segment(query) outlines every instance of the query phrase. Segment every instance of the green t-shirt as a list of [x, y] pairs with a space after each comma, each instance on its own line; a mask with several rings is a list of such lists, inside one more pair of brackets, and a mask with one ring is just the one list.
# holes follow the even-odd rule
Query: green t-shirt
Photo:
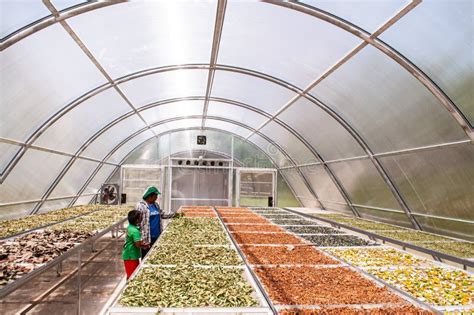
[[137, 226], [129, 224], [128, 228], [127, 229], [127, 233], [125, 243], [122, 252], [122, 259], [125, 260], [138, 260], [141, 256], [141, 252], [139, 247], [136, 247], [134, 243], [140, 241], [141, 239], [141, 234], [139, 229]]

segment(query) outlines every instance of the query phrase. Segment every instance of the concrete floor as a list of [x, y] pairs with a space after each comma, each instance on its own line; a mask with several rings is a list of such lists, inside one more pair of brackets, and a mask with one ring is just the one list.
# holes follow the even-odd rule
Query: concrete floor
[[[47, 271], [0, 301], [0, 314], [43, 314], [47, 315], [58, 314], [78, 314], [79, 302], [79, 292], [78, 287], [79, 281], [77, 273], [71, 274], [78, 267], [77, 256], [64, 260], [61, 276], [58, 276], [55, 269]], [[99, 314], [117, 286], [125, 275], [120, 253], [124, 242], [123, 237], [113, 240], [109, 234], [96, 242], [96, 252], [92, 252], [90, 248], [85, 249], [80, 260], [84, 262], [93, 257], [81, 270], [80, 314]], [[57, 289], [51, 289], [57, 284]]]

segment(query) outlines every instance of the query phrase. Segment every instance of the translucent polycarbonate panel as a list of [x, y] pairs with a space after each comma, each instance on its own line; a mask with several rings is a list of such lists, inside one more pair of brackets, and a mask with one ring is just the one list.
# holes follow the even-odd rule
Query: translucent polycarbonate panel
[[294, 92], [282, 86], [264, 79], [249, 75], [228, 71], [216, 71], [211, 96], [233, 100], [247, 104], [258, 108], [270, 114], [274, 113], [294, 96]]
[[474, 222], [472, 223], [455, 221], [451, 221], [442, 219], [430, 218], [417, 216], [417, 220], [423, 227], [425, 231], [439, 234], [443, 234], [449, 236], [457, 238], [465, 239], [469, 241], [474, 242], [474, 235], [472, 231], [474, 230]]
[[208, 116], [213, 116], [222, 117], [241, 122], [246, 124], [254, 128], [256, 128], [268, 118], [254, 111], [237, 106], [222, 102], [218, 102], [210, 101], [208, 109]]
[[66, 156], [31, 149], [26, 151], [25, 155], [21, 159], [5, 180], [0, 187], [0, 199], [2, 203], [29, 200], [41, 198], [43, 194], [65, 165], [70, 158]]
[[320, 206], [319, 202], [313, 198], [308, 198], [300, 196], [297, 196], [297, 197], [300, 201], [303, 207], [310, 208], [319, 208]]
[[78, 198], [76, 202], [75, 201], [74, 206], [82, 205], [86, 205], [90, 203], [90, 202], [94, 196], [89, 195], [85, 195]]
[[429, 145], [465, 139], [466, 135], [450, 114], [422, 84], [397, 63], [371, 46], [367, 46], [351, 59], [313, 89], [311, 93], [343, 115], [360, 133], [366, 140], [374, 152], [383, 152]]
[[275, 167], [272, 162], [262, 149], [259, 148], [252, 143], [244, 140], [238, 137], [234, 137], [233, 151], [233, 155], [234, 159], [238, 161], [241, 165], [246, 167], [267, 168]]
[[424, 1], [406, 16], [382, 34], [381, 38], [401, 52], [425, 72], [431, 79], [435, 81], [462, 111], [467, 118], [474, 124], [474, 60], [472, 52], [474, 48], [473, 39], [474, 34], [473, 27], [473, 2], [468, 0], [442, 1], [431, 0]]
[[18, 204], [7, 206], [0, 206], [0, 220], [13, 219], [28, 215], [29, 215], [32, 210], [33, 210], [37, 203], [26, 203], [24, 204]]
[[346, 203], [333, 202], [324, 200], [322, 201], [321, 201], [325, 209], [327, 210], [339, 212], [342, 212], [349, 215], [353, 215], [353, 212], [349, 205]]
[[121, 171], [122, 175], [121, 188], [123, 193], [127, 195], [127, 200], [126, 200], [128, 204], [135, 204], [141, 200], [143, 195], [143, 192], [147, 190], [147, 188], [151, 186], [155, 186], [160, 192], [164, 192], [164, 188], [162, 180], [162, 169], [157, 167], [144, 165], [138, 168], [137, 165], [133, 165], [133, 167], [122, 167]]
[[309, 148], [304, 145], [298, 138], [280, 125], [274, 122], [271, 122], [261, 129], [260, 132], [268, 137], [273, 141], [282, 147], [291, 157], [295, 162], [299, 164], [312, 163], [317, 161], [317, 157], [311, 152]]
[[158, 158], [162, 161], [162, 165], [163, 163], [167, 165], [168, 164], [168, 160], [166, 160], [166, 157], [170, 156], [170, 139], [171, 135], [169, 134], [164, 134], [164, 135], [158, 137]]
[[326, 160], [330, 160], [365, 155], [365, 153], [361, 147], [354, 139], [346, 129], [333, 118], [316, 105], [305, 98], [301, 98], [277, 117], [293, 128], [303, 136], [322, 156]]
[[205, 1], [145, 1], [143, 2], [130, 2], [113, 5], [106, 8], [89, 12], [68, 20], [72, 28], [91, 51], [109, 74], [114, 78], [144, 69], [168, 65], [176, 65], [190, 63], [209, 63], [211, 51], [216, 10], [216, 3]]
[[81, 0], [51, 0], [51, 1], [55, 8], [59, 11], [64, 10], [71, 7], [76, 6], [80, 4], [87, 3], [87, 1]]
[[[170, 135], [170, 155], [174, 155], [181, 152], [190, 152], [194, 150], [202, 150], [218, 152], [231, 156], [232, 152], [231, 135], [210, 130], [189, 130], [185, 131], [175, 132]], [[206, 136], [206, 145], [197, 145], [197, 135], [202, 135]], [[190, 154], [184, 154], [188, 156]]]
[[13, 145], [1, 142], [0, 143], [0, 171], [4, 171], [3, 170], [14, 155], [20, 148], [20, 146]]
[[[285, 170], [280, 170], [280, 173], [284, 178], [287, 183], [293, 190], [296, 195], [296, 197], [300, 197], [309, 200], [315, 200], [314, 196], [312, 194], [306, 185], [302, 176], [298, 173], [296, 169], [283, 169]], [[305, 202], [302, 199], [303, 203]]]
[[201, 100], [197, 101], [183, 101], [175, 102], [158, 106], [145, 110], [141, 112], [142, 117], [150, 124], [171, 118], [185, 116], [198, 115], [202, 115], [203, 109], [204, 101]]
[[219, 129], [222, 130], [244, 137], [248, 135], [251, 130], [248, 129], [235, 124], [219, 120], [213, 119], [207, 119], [206, 122], [206, 127]]
[[99, 163], [86, 160], [77, 159], [72, 166], [55, 188], [49, 198], [64, 196], [76, 195], [81, 187], [99, 164]]
[[355, 160], [329, 164], [329, 167], [335, 175], [347, 192], [352, 203], [362, 205], [394, 209], [400, 209], [400, 206], [381, 176], [376, 169], [370, 160], [366, 159], [362, 160]]
[[364, 218], [382, 222], [393, 224], [400, 226], [409, 228], [413, 228], [413, 226], [406, 215], [403, 213], [399, 213], [383, 211], [359, 207], [355, 207], [362, 218]]
[[356, 37], [331, 24], [324, 22], [309, 15], [267, 3], [240, 1], [228, 1], [220, 46], [218, 60], [220, 64], [234, 65], [263, 72], [297, 85], [302, 88], [306, 86], [361, 41]]
[[428, 150], [381, 158], [381, 162], [385, 167], [410, 206], [413, 212], [470, 220], [474, 220], [474, 188], [474, 145], [466, 144], [432, 150]]
[[117, 168], [116, 166], [108, 165], [103, 164], [100, 169], [88, 185], [86, 189], [84, 190], [83, 194], [86, 194], [97, 193], [102, 185], [102, 184], [107, 183], [106, 180], [112, 173]]
[[391, 18], [400, 9], [410, 1], [396, 0], [385, 0], [381, 1], [369, 0], [353, 0], [349, 1], [339, 0], [305, 0], [301, 2], [323, 10], [348, 21], [369, 32], [373, 32], [374, 31], [385, 22]]
[[201, 117], [197, 119], [195, 118], [193, 119], [181, 119], [172, 121], [167, 123], [163, 123], [158, 125], [157, 126], [152, 128], [155, 132], [158, 135], [178, 129], [190, 128], [194, 128], [201, 127], [202, 121]]
[[[135, 132], [142, 129], [146, 127], [145, 123], [136, 115], [133, 115], [128, 118], [121, 121], [117, 123], [102, 134], [94, 141], [92, 142], [82, 154], [84, 156], [100, 159], [104, 158], [111, 150], [123, 140]], [[152, 132], [148, 131], [150, 134]]]
[[123, 162], [123, 164], [159, 164], [158, 144], [158, 140], [153, 138], [148, 141], [144, 143], [133, 151]]
[[282, 174], [278, 174], [277, 177], [277, 198], [276, 205], [274, 206], [283, 207], [298, 207], [301, 205], [300, 204], [293, 194], [293, 193], [286, 182], [281, 175]]
[[0, 2], [0, 38], [3, 38], [12, 33], [44, 17], [51, 15], [51, 13], [41, 1], [27, 1], [5, 0]]
[[94, 65], [62, 27], [58, 24], [47, 27], [39, 32], [31, 35], [4, 50], [1, 55], [1, 77], [2, 103], [0, 107], [0, 114], [2, 121], [0, 128], [0, 136], [20, 140], [24, 140], [46, 120], [56, 112], [78, 97], [106, 81]]
[[42, 134], [35, 144], [49, 148], [74, 153], [93, 135], [114, 119], [132, 110], [128, 104], [124, 101], [114, 89], [109, 89], [96, 95], [77, 106], [73, 109], [63, 116]]
[[314, 165], [316, 166], [302, 167], [301, 166], [300, 170], [306, 177], [311, 187], [317, 194], [319, 199], [323, 201], [329, 201], [333, 202], [346, 203], [345, 200], [339, 191], [336, 185], [325, 170], [322, 165]]
[[282, 167], [291, 165], [292, 163], [284, 153], [277, 147], [262, 137], [255, 134], [247, 140], [253, 143], [267, 154], [270, 158], [278, 167]]
[[193, 96], [205, 96], [207, 83], [208, 70], [173, 70], [140, 77], [120, 84], [119, 87], [130, 100], [134, 106], [138, 107], [169, 99]]
[[136, 136], [125, 143], [118, 148], [116, 152], [112, 154], [110, 158], [107, 160], [108, 162], [120, 164], [124, 158], [125, 158], [139, 146], [149, 139], [153, 138], [153, 135], [149, 132], [147, 131]]
[[72, 198], [66, 198], [68, 199], [53, 200], [44, 202], [44, 203], [39, 210], [38, 213], [42, 213], [47, 212], [53, 210], [64, 208], [68, 207], [69, 204], [72, 200]]

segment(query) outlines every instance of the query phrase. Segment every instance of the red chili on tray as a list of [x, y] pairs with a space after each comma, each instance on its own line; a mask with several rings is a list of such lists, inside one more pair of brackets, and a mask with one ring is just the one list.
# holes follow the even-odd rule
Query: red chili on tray
[[275, 225], [271, 225], [269, 224], [265, 225], [261, 225], [239, 224], [227, 224], [227, 228], [232, 232], [284, 232], [286, 231]]
[[433, 312], [419, 308], [415, 306], [411, 305], [401, 305], [399, 306], [391, 306], [370, 308], [358, 306], [356, 307], [341, 307], [314, 309], [286, 309], [279, 311], [279, 315], [388, 315], [386, 314], [395, 315], [425, 315], [434, 314]]
[[405, 300], [391, 293], [385, 287], [378, 287], [375, 283], [344, 267], [332, 268], [297, 267], [256, 267], [254, 270], [263, 283], [272, 300], [275, 304], [292, 305], [322, 305], [345, 304], [359, 304], [400, 303], [406, 304]]
[[339, 262], [326, 255], [322, 252], [311, 247], [303, 246], [250, 246], [241, 246], [241, 249], [245, 255], [249, 263], [262, 265], [269, 264], [281, 264], [285, 265], [290, 264], [312, 264], [316, 265], [331, 264], [339, 264]]
[[305, 244], [301, 240], [291, 234], [287, 233], [279, 233], [265, 234], [253, 233], [237, 232], [233, 232], [232, 234], [238, 244]]
[[184, 215], [184, 217], [193, 217], [197, 218], [202, 217], [216, 217], [216, 214], [211, 212], [207, 213], [203, 212], [199, 213], [194, 213], [186, 212], [182, 215]]
[[271, 222], [267, 220], [257, 216], [252, 216], [250, 217], [246, 216], [248, 217], [237, 217], [223, 218], [223, 221], [226, 223], [251, 223], [256, 224], [256, 223], [260, 224], [264, 223], [265, 224], [271, 224]]
[[263, 218], [263, 217], [256, 215], [252, 213], [220, 213], [221, 217], [224, 218], [242, 217], [252, 217]]

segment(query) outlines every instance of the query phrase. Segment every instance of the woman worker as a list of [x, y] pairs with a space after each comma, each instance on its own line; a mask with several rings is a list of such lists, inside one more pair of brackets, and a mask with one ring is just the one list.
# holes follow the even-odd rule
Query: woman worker
[[150, 248], [155, 242], [158, 238], [162, 231], [162, 219], [168, 219], [173, 217], [176, 213], [164, 214], [159, 205], [156, 201], [158, 196], [162, 193], [154, 186], [149, 186], [146, 190], [142, 197], [144, 199], [137, 204], [136, 209], [142, 213], [142, 219], [140, 224], [141, 240], [144, 243], [149, 244], [148, 248], [142, 248], [141, 253], [142, 259], [147, 254]]

